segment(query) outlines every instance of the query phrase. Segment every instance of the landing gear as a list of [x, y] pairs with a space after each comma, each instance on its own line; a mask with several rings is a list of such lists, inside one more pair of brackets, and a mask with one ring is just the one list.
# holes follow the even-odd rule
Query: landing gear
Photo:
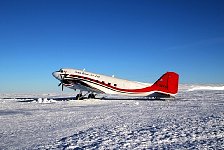
[[78, 94], [77, 93], [76, 100], [81, 100], [83, 98], [82, 93]]
[[95, 95], [92, 93], [91, 92], [88, 96], [88, 99], [95, 99]]
[[83, 100], [85, 98], [91, 99], [95, 99], [95, 94], [91, 93], [88, 95], [88, 97], [85, 96], [89, 93], [87, 93], [83, 95], [82, 94], [82, 93], [79, 94], [77, 94], [76, 99], [77, 100]]

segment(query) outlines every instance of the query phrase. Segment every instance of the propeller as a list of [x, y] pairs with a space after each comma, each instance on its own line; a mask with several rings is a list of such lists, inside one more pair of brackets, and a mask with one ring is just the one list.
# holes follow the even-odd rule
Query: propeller
[[[61, 80], [61, 82], [57, 85], [62, 87], [62, 92], [64, 88], [64, 80], [65, 82], [64, 78], [69, 74], [60, 74]], [[63, 75], [63, 76], [62, 77], [62, 75]]]
[[61, 81], [58, 85], [58, 86], [62, 86], [62, 92], [63, 90], [63, 82]]

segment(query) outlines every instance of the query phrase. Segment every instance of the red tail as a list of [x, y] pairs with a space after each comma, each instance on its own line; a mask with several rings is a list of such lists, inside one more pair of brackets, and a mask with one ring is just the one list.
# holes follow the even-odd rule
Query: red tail
[[176, 94], [178, 91], [178, 85], [179, 75], [177, 73], [173, 72], [168, 72], [166, 73], [157, 80], [152, 86], [155, 90], [156, 90], [170, 94]]

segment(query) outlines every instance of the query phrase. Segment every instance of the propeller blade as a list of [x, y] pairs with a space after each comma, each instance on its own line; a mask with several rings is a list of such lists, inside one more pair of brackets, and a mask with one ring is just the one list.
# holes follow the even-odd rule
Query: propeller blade
[[63, 81], [59, 83], [58, 86], [62, 86], [62, 92], [64, 88]]
[[[58, 86], [62, 86], [62, 92], [64, 88], [63, 80], [64, 81], [65, 76], [67, 76], [67, 74], [60, 74], [61, 80], [61, 81]], [[62, 77], [62, 75], [63, 75], [63, 76]]]

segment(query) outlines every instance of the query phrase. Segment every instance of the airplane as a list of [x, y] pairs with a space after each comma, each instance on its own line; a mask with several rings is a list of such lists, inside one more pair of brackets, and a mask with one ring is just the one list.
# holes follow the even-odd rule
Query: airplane
[[179, 75], [174, 72], [167, 72], [160, 77], [154, 84], [144, 83], [135, 81], [131, 81], [114, 77], [115, 76], [108, 76], [100, 74], [93, 73], [82, 70], [66, 68], [63, 68], [58, 71], [53, 72], [52, 74], [55, 78], [59, 80], [60, 82], [58, 86], [61, 86], [63, 92], [64, 86], [68, 88], [76, 90], [76, 89], [80, 90], [80, 93], [76, 95], [75, 99], [80, 100], [78, 99], [83, 99], [85, 95], [82, 94], [83, 91], [86, 91], [88, 95], [87, 99], [94, 99], [97, 94], [103, 94], [116, 95], [140, 97], [162, 98], [172, 98], [177, 94], [178, 90], [178, 85]]

